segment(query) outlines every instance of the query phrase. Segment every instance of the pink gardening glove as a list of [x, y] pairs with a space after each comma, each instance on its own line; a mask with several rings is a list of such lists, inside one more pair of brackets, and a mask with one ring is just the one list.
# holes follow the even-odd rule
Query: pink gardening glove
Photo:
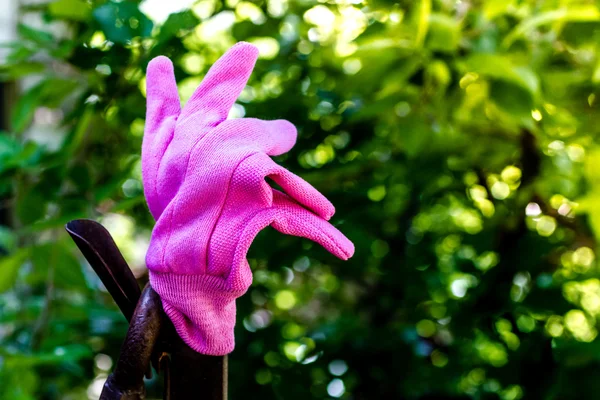
[[[161, 297], [164, 309], [182, 338], [191, 348], [203, 354], [225, 355], [234, 349], [235, 299], [245, 293], [252, 281], [252, 274], [246, 259], [247, 251], [258, 232], [269, 225], [283, 233], [308, 238], [320, 244], [339, 258], [346, 259], [352, 256], [354, 248], [351, 242], [327, 221], [335, 213], [332, 204], [308, 183], [278, 165], [270, 157], [288, 152], [295, 143], [297, 132], [291, 123], [284, 120], [264, 121], [250, 118], [227, 120], [229, 110], [245, 86], [257, 59], [258, 51], [254, 46], [242, 42], [234, 46], [214, 64], [185, 107], [181, 110], [172, 64], [166, 57], [157, 57], [149, 63], [147, 73], [147, 119], [142, 151], [142, 164], [145, 195], [151, 212], [156, 221], [146, 259], [152, 287]], [[276, 182], [286, 193], [273, 190], [265, 180], [266, 176]]]

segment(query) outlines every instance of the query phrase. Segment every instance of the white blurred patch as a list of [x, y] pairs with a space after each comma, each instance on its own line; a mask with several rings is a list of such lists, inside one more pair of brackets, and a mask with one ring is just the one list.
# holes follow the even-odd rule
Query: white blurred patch
[[140, 7], [141, 11], [153, 21], [158, 24], [164, 23], [170, 14], [186, 10], [190, 8], [195, 2], [195, 0], [146, 0], [141, 3]]
[[[17, 0], [3, 0], [0, 4], [0, 43], [6, 43], [17, 39], [16, 28], [18, 12], [18, 4]], [[7, 47], [0, 47], [0, 64], [2, 64], [10, 53], [11, 49]]]
[[245, 109], [242, 105], [235, 103], [230, 110], [228, 115], [228, 119], [232, 119], [243, 118], [245, 115]]

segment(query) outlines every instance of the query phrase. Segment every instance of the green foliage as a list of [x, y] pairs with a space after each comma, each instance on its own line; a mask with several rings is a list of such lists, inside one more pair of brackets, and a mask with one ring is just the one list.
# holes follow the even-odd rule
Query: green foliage
[[126, 44], [134, 37], [146, 37], [151, 33], [153, 25], [151, 21], [138, 9], [137, 4], [130, 2], [110, 2], [97, 8], [93, 12], [94, 18], [109, 41], [119, 44]]
[[[287, 118], [300, 128], [296, 147], [277, 161], [312, 183], [337, 205], [333, 222], [356, 243], [355, 258], [343, 263], [308, 241], [264, 230], [250, 250], [255, 283], [239, 301], [235, 351], [230, 356], [230, 398], [477, 399], [539, 399], [594, 398], [600, 389], [597, 378], [600, 368], [600, 281], [596, 239], [600, 232], [600, 148], [597, 144], [600, 19], [598, 2], [583, 0], [547, 1], [522, 0], [448, 1], [444, 0], [348, 2], [203, 0], [190, 8], [153, 22], [134, 1], [57, 0], [42, 7], [26, 9], [24, 13], [40, 13], [49, 24], [40, 29], [22, 25], [6, 64], [0, 67], [0, 80], [23, 80], [25, 87], [12, 109], [9, 131], [0, 133], [0, 245], [5, 255], [0, 262], [0, 388], [5, 399], [55, 399], [94, 398], [118, 354], [127, 323], [62, 230], [70, 218], [97, 218], [110, 230], [142, 283], [147, 281], [143, 258], [153, 222], [144, 202], [139, 157], [145, 117], [145, 70], [150, 58], [163, 54], [173, 59], [181, 96], [185, 102], [214, 61], [236, 41], [246, 40], [259, 45], [261, 60], [232, 114], [268, 119]], [[160, 397], [160, 383], [150, 380], [149, 396]]]

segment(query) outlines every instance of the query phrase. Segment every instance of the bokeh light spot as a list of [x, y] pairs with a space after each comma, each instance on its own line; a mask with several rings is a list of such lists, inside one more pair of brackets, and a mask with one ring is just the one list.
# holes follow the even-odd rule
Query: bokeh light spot
[[547, 237], [552, 235], [556, 229], [557, 226], [556, 221], [553, 217], [549, 216], [541, 216], [538, 220], [536, 225], [536, 229], [539, 235], [542, 236]]
[[341, 360], [334, 360], [329, 364], [328, 368], [330, 373], [335, 376], [340, 376], [344, 375], [347, 371], [348, 370], [348, 366], [345, 361]]
[[432, 352], [431, 356], [431, 360], [432, 364], [436, 367], [441, 368], [447, 365], [449, 360], [448, 361], [448, 356], [439, 350], [436, 350]]
[[293, 291], [287, 290], [282, 290], [277, 293], [275, 297], [275, 303], [278, 308], [282, 310], [288, 310], [294, 307], [296, 303], [296, 297]]
[[340, 379], [335, 378], [337, 379], [334, 379], [328, 384], [327, 389], [327, 393], [331, 396], [337, 398], [341, 397], [345, 392], [345, 387], [344, 382]]
[[506, 199], [510, 194], [510, 188], [508, 184], [506, 183], [501, 181], [497, 181], [492, 185], [491, 189], [491, 193], [493, 197], [497, 199], [502, 200]]
[[416, 324], [416, 328], [417, 332], [420, 336], [428, 338], [434, 335], [436, 331], [436, 326], [434, 322], [430, 320], [421, 320]]
[[383, 185], [378, 185], [368, 190], [367, 193], [368, 198], [372, 201], [377, 202], [381, 201], [386, 195], [386, 187]]

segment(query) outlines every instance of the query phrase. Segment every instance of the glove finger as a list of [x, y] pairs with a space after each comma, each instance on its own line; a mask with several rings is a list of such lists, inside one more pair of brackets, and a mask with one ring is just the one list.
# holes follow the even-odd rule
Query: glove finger
[[245, 42], [240, 42], [227, 51], [210, 69], [200, 85], [195, 91], [183, 109], [180, 120], [184, 121], [193, 116], [198, 116], [204, 126], [215, 126], [226, 119], [231, 108], [246, 85], [258, 57], [258, 50], [255, 46]]
[[277, 164], [269, 157], [263, 153], [258, 153], [249, 160], [253, 165], [258, 176], [264, 178], [268, 177], [276, 183], [291, 197], [296, 201], [326, 220], [331, 218], [335, 212], [335, 208], [327, 198], [305, 180], [289, 171]]
[[277, 210], [276, 217], [270, 225], [282, 233], [306, 238], [318, 243], [331, 253], [341, 259], [346, 260], [352, 256], [354, 252], [354, 244], [330, 223], [304, 208], [279, 191], [273, 190], [273, 207]]
[[247, 259], [247, 253], [255, 237], [261, 230], [270, 225], [282, 233], [309, 239], [318, 243], [331, 253], [341, 259], [346, 260], [354, 254], [354, 244], [328, 222], [296, 203], [284, 193], [273, 189], [273, 206], [256, 212], [244, 225], [233, 253], [233, 260], [227, 280], [229, 287], [235, 290], [246, 290], [252, 282], [252, 274]]
[[297, 136], [297, 131], [294, 125], [288, 121], [283, 119], [275, 120], [263, 120], [252, 118], [239, 118], [225, 121], [216, 128], [214, 134], [223, 140], [234, 140], [242, 142], [242, 144], [250, 145], [258, 147], [260, 151], [272, 156], [280, 155], [288, 152], [294, 146]]
[[150, 61], [147, 68], [146, 85], [147, 110], [145, 132], [146, 135], [151, 135], [156, 132], [165, 119], [173, 116], [177, 116], [180, 112], [180, 101], [177, 89], [172, 63], [167, 57], [159, 56]]
[[164, 209], [157, 192], [157, 176], [160, 163], [173, 137], [175, 122], [180, 112], [180, 102], [171, 61], [167, 57], [159, 56], [150, 61], [148, 65], [146, 83], [147, 111], [145, 129], [142, 146], [142, 171], [145, 196], [150, 210], [154, 218], [158, 218]]
[[[267, 218], [264, 210], [272, 214], [278, 210], [273, 207], [273, 196], [275, 192], [265, 179], [268, 176], [279, 182], [281, 186], [306, 207], [313, 209], [318, 213], [330, 217], [334, 211], [333, 206], [322, 195], [306, 182], [277, 165], [265, 153], [254, 153], [239, 163], [230, 179], [225, 202], [216, 225], [213, 231], [213, 238], [229, 238], [234, 233], [243, 232], [253, 228], [248, 225], [255, 224], [259, 225], [254, 234], [250, 235], [251, 240], [258, 231], [271, 223], [274, 217]], [[232, 265], [234, 254], [231, 248], [226, 245], [228, 241], [219, 239], [214, 241], [209, 252], [209, 260], [207, 273], [217, 276], [226, 276]]]
[[166, 205], [171, 200], [172, 195], [167, 193], [160, 189], [159, 191], [157, 178], [161, 162], [173, 137], [176, 120], [174, 116], [166, 119], [153, 134], [145, 133], [142, 145], [142, 173], [144, 192], [149, 208], [155, 220], [161, 215]]

